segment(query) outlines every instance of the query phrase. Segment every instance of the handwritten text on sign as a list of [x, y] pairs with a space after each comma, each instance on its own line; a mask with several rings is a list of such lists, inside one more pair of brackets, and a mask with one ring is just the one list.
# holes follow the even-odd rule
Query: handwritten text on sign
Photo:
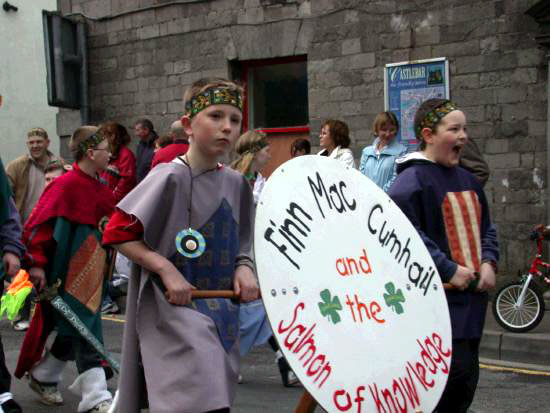
[[[311, 236], [312, 228], [319, 224], [314, 222], [313, 214], [296, 202], [290, 202], [286, 210], [287, 216], [280, 225], [270, 219], [270, 226], [264, 231], [264, 238], [281, 254], [286, 258], [291, 265], [300, 270], [300, 255], [307, 247], [307, 239]], [[410, 237], [404, 242], [393, 227], [390, 231], [388, 221], [384, 219], [384, 209], [382, 205], [376, 203], [370, 210], [366, 225], [370, 234], [376, 237], [381, 246], [389, 249], [390, 254], [394, 254], [395, 260], [407, 270], [409, 279], [416, 287], [422, 289], [427, 294], [435, 273], [434, 267], [426, 268], [411, 256], [411, 250], [409, 249]], [[319, 172], [313, 177], [307, 177], [310, 189], [321, 217], [325, 220], [325, 212], [341, 214], [357, 209], [357, 201], [348, 193], [346, 183], [342, 181], [329, 185], [328, 189]], [[349, 262], [342, 259], [336, 262], [337, 271], [342, 275], [348, 275], [352, 269], [360, 270], [356, 262], [354, 268], [349, 268]], [[371, 272], [365, 252], [364, 263], [359, 258], [359, 264], [362, 271]]]
[[431, 411], [436, 405], [446, 382], [452, 354], [450, 324], [446, 303], [440, 280], [430, 255], [413, 226], [384, 192], [357, 171], [344, 168], [339, 162], [320, 157], [311, 156], [293, 159], [277, 169], [266, 183], [258, 204], [255, 227], [255, 255], [262, 295], [272, 329], [287, 360], [305, 387], [327, 412], [412, 412], [416, 410]]

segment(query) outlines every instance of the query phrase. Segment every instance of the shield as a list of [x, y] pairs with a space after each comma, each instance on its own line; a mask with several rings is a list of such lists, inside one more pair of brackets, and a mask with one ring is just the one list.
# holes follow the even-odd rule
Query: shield
[[450, 319], [443, 286], [432, 259], [414, 227], [391, 199], [371, 181], [356, 170], [344, 167], [339, 161], [316, 156], [303, 156], [284, 163], [273, 173], [265, 186], [258, 204], [255, 226], [255, 255], [261, 291], [273, 332], [286, 358], [306, 389], [326, 411], [433, 411], [443, 391], [450, 369], [452, 346]]

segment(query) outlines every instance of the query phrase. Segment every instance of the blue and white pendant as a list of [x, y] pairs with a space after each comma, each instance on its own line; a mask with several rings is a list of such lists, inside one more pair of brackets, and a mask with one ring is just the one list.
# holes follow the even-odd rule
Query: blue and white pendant
[[201, 233], [190, 228], [180, 231], [177, 235], [175, 240], [177, 251], [182, 255], [187, 258], [196, 258], [200, 256], [204, 253], [206, 245], [206, 241]]

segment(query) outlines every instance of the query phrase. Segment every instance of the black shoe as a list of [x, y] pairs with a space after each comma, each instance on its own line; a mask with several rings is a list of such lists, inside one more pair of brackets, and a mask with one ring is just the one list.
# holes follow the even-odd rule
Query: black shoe
[[101, 366], [103, 369], [105, 373], [106, 379], [107, 380], [111, 379], [114, 375], [114, 372], [110, 365], [105, 360], [101, 360]]
[[284, 357], [280, 357], [277, 361], [283, 384], [286, 387], [292, 387], [300, 383], [298, 379], [290, 367], [288, 363]]
[[10, 399], [4, 402], [5, 403], [0, 404], [0, 408], [6, 413], [22, 413], [22, 410], [18, 403], [13, 400], [14, 399]]

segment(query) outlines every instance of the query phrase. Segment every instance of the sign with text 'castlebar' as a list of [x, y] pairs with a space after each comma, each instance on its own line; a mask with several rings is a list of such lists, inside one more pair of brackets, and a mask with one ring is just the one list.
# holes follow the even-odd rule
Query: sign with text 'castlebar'
[[449, 373], [452, 349], [450, 320], [442, 284], [431, 257], [413, 226], [388, 196], [371, 181], [356, 170], [347, 168], [338, 161], [317, 156], [303, 156], [284, 163], [272, 174], [263, 191], [257, 210], [255, 232], [255, 253], [261, 290], [273, 331], [285, 356], [302, 383], [322, 407], [330, 412], [431, 412], [441, 396]]

